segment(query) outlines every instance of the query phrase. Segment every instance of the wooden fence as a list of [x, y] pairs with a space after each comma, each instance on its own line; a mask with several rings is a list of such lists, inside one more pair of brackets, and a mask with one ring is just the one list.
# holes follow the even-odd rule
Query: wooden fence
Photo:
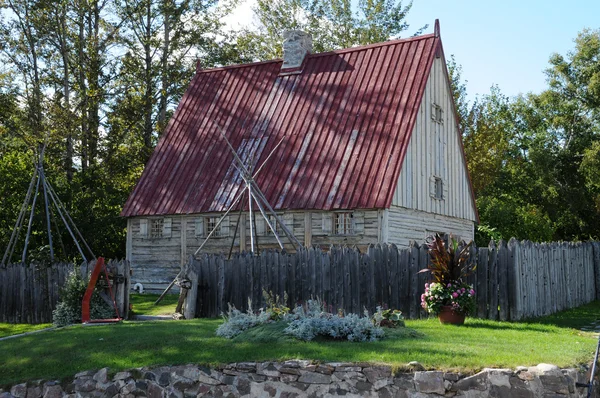
[[[0, 322], [15, 323], [26, 323], [35, 324], [52, 322], [52, 313], [59, 301], [59, 292], [67, 277], [75, 268], [74, 264], [64, 263], [56, 263], [49, 266], [43, 266], [36, 264], [18, 264], [10, 264], [4, 268], [0, 268]], [[129, 263], [125, 261], [109, 261], [107, 267], [114, 274], [122, 275], [126, 278], [122, 283], [116, 284], [115, 297], [120, 316], [127, 316], [129, 307]], [[76, 269], [81, 275], [89, 275], [95, 265], [95, 261], [83, 264]]]
[[[217, 255], [205, 255], [197, 259], [191, 258], [186, 266], [187, 274], [192, 282], [192, 288], [187, 296], [184, 313], [186, 317], [215, 317], [226, 311], [229, 302], [239, 309], [247, 309], [249, 298], [255, 310], [264, 305], [263, 289], [282, 296], [287, 293], [289, 306], [317, 297], [323, 300], [331, 310], [343, 309], [348, 313], [362, 313], [365, 308], [372, 312], [378, 305], [400, 309], [407, 318], [419, 318], [428, 316], [420, 307], [420, 298], [429, 275], [418, 271], [428, 266], [429, 258], [426, 246], [414, 245], [407, 249], [397, 249], [395, 245], [377, 244], [369, 247], [366, 253], [347, 247], [333, 247], [326, 253], [317, 248], [305, 248], [293, 254], [265, 251], [258, 257], [244, 252], [229, 260]], [[468, 280], [477, 292], [477, 317], [498, 320], [515, 320], [544, 315], [581, 305], [600, 297], [600, 250], [599, 242], [534, 244], [528, 241], [519, 242], [513, 239], [508, 243], [501, 241], [496, 245], [492, 242], [487, 248], [473, 248], [471, 255], [478, 267]]]

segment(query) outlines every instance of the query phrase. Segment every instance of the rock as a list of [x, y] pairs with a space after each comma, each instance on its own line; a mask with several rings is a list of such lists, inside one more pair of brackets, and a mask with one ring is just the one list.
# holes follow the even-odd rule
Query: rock
[[238, 371], [247, 372], [256, 371], [256, 362], [243, 362], [237, 364], [236, 368]]
[[462, 391], [474, 390], [485, 391], [488, 385], [488, 376], [487, 372], [480, 372], [475, 375], [461, 379], [453, 385], [452, 389]]
[[287, 383], [297, 381], [299, 377], [298, 375], [284, 374], [279, 377], [280, 381]]
[[63, 390], [61, 386], [59, 385], [45, 385], [43, 391], [43, 398], [62, 398], [63, 394]]
[[169, 385], [171, 380], [171, 376], [169, 372], [163, 372], [159, 374], [158, 379], [158, 384], [163, 387], [165, 387]]
[[331, 366], [327, 365], [318, 365], [315, 370], [316, 372], [328, 375], [330, 375], [334, 372], [335, 368]]
[[280, 374], [281, 373], [293, 375], [297, 375], [299, 376], [301, 374], [299, 368], [300, 367], [281, 367], [279, 370]]
[[1, 393], [0, 394], [0, 398], [13, 398], [15, 397], [8, 392], [3, 392]]
[[258, 364], [257, 367], [257, 374], [262, 375], [263, 375], [270, 377], [279, 377], [280, 373], [274, 365], [275, 364], [269, 363], [266, 363], [262, 364]]
[[447, 381], [455, 382], [459, 380], [460, 378], [460, 374], [447, 372], [448, 373], [444, 373], [444, 380], [449, 380]]
[[108, 373], [109, 369], [105, 367], [105, 368], [100, 369], [93, 377], [93, 381], [94, 380], [101, 384], [104, 384], [109, 382]]
[[221, 381], [218, 380], [207, 375], [203, 372], [201, 372], [198, 378], [198, 381], [203, 384], [212, 385], [217, 385], [221, 384]]
[[361, 372], [362, 370], [362, 368], [357, 366], [336, 366], [335, 369], [336, 372]]
[[11, 395], [17, 398], [26, 398], [27, 394], [27, 384], [25, 383], [21, 383], [23, 384], [18, 384], [12, 387], [10, 391]]
[[197, 380], [199, 376], [200, 372], [200, 371], [197, 366], [189, 365], [182, 368], [183, 369], [179, 369], [174, 373], [178, 376], [181, 376], [187, 379], [192, 380]]
[[370, 383], [374, 384], [378, 380], [382, 378], [386, 378], [391, 376], [391, 368], [383, 366], [384, 367], [369, 367], [363, 369], [363, 374], [366, 376]]
[[154, 382], [150, 382], [148, 383], [147, 396], [149, 398], [164, 398], [164, 392], [162, 387]]
[[299, 377], [298, 381], [302, 383], [313, 384], [327, 384], [331, 382], [331, 377], [332, 376], [319, 373], [311, 372], [306, 372]]
[[436, 393], [442, 395], [446, 392], [445, 391], [443, 376], [443, 372], [435, 371], [426, 371], [424, 372], [416, 372], [414, 378], [415, 387], [418, 392], [427, 393]]
[[562, 373], [559, 368], [555, 365], [550, 364], [540, 363], [535, 368], [538, 374], [541, 375], [545, 375], [550, 374], [554, 375], [558, 374], [562, 374]]
[[27, 388], [27, 398], [41, 398], [42, 396], [42, 388], [39, 386], [33, 386], [35, 387], [31, 387]]
[[408, 367], [413, 371], [425, 371], [425, 369], [419, 362], [415, 361], [412, 361], [408, 363]]
[[79, 378], [75, 380], [74, 385], [74, 390], [77, 392], [90, 392], [95, 390], [96, 386], [96, 381], [94, 380], [90, 377], [87, 377], [83, 378]]
[[373, 386], [372, 384], [368, 382], [358, 381], [355, 386], [355, 388], [360, 392], [372, 391]]
[[83, 371], [76, 374], [74, 378], [77, 379], [77, 378], [93, 376], [95, 373], [95, 371], [91, 370], [85, 370], [87, 371]]
[[402, 373], [396, 375], [393, 380], [394, 380], [394, 385], [398, 387], [402, 390], [407, 390], [414, 391], [415, 389], [414, 378], [412, 374], [408, 374]]
[[244, 396], [250, 394], [251, 389], [250, 384], [250, 380], [243, 378], [238, 378], [235, 384], [234, 384], [238, 391], [240, 395]]
[[488, 380], [491, 385], [507, 387], [510, 389], [510, 384], [509, 379], [512, 374], [512, 371], [505, 369], [487, 369], [488, 376]]
[[117, 372], [113, 378], [114, 381], [123, 380], [124, 380], [128, 379], [132, 377], [132, 375], [130, 372], [125, 371], [125, 372]]
[[130, 380], [130, 381], [124, 384], [120, 389], [120, 393], [123, 394], [127, 395], [128, 394], [132, 394], [136, 389], [136, 384], [134, 380]]

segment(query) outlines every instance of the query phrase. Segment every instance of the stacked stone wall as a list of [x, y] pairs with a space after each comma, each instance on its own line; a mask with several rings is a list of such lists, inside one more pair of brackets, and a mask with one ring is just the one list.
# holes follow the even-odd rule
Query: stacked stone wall
[[577, 387], [576, 383], [585, 383], [584, 369], [560, 369], [556, 366], [543, 364], [533, 367], [521, 367], [516, 370], [502, 369], [486, 369], [474, 375], [465, 376], [459, 373], [417, 370], [410, 372], [393, 372], [391, 367], [363, 363], [328, 363], [318, 364], [307, 361], [294, 360], [285, 362], [239, 363], [212, 368], [194, 365], [136, 369], [113, 374], [106, 368], [96, 371], [80, 372], [71, 382], [41, 381], [19, 384], [0, 391], [0, 398], [101, 398], [105, 397], [134, 398], [258, 397], [292, 398], [299, 397], [394, 397], [402, 398], [451, 397], [584, 397], [588, 394], [585, 388]]

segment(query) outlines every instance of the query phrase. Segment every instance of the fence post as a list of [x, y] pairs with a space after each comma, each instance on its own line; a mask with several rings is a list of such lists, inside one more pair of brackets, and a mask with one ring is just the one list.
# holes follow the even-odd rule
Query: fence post
[[192, 319], [196, 317], [196, 308], [198, 291], [199, 281], [199, 277], [198, 272], [197, 265], [194, 258], [190, 256], [188, 263], [188, 272], [187, 276], [191, 283], [191, 287], [188, 292], [184, 304], [184, 308], [183, 313], [185, 319]]

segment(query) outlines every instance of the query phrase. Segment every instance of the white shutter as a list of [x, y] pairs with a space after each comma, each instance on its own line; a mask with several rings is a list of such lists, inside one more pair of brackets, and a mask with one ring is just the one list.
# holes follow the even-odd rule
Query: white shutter
[[146, 219], [140, 219], [139, 222], [139, 236], [143, 237], [144, 238], [148, 236], [148, 220]]
[[256, 231], [255, 232], [256, 236], [263, 236], [267, 234], [267, 231], [268, 227], [262, 214], [253, 214], [254, 217], [256, 217], [255, 222]]
[[230, 217], [228, 216], [226, 216], [220, 225], [220, 235], [218, 236], [227, 237], [229, 236], [230, 224]]
[[195, 221], [195, 235], [196, 237], [200, 237], [204, 236], [204, 219], [202, 218], [196, 218]]
[[435, 176], [431, 175], [429, 179], [429, 184], [430, 196], [433, 198], [437, 197], [436, 196], [436, 180]]
[[171, 238], [172, 234], [172, 218], [164, 218], [163, 223], [162, 234], [163, 238]]
[[352, 224], [352, 229], [354, 233], [355, 234], [360, 235], [364, 234], [365, 213], [363, 212], [358, 212], [358, 211], [353, 213]]
[[330, 234], [332, 233], [333, 223], [333, 214], [331, 213], [322, 213], [322, 232], [326, 234]]

